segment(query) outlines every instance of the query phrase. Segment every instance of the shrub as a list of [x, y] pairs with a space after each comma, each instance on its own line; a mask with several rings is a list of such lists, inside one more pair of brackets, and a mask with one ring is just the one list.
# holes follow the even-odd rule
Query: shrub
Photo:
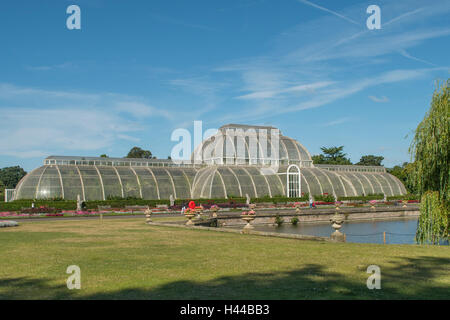
[[293, 217], [291, 220], [292, 225], [297, 225], [299, 221], [298, 217]]
[[382, 200], [384, 199], [384, 195], [382, 194], [368, 194], [370, 195], [362, 196], [356, 196], [342, 197], [338, 197], [338, 200], [341, 201], [363, 201], [378, 200]]
[[275, 224], [276, 222], [277, 226], [281, 226], [282, 225], [284, 221], [283, 218], [282, 218], [277, 214], [275, 218]]
[[413, 194], [407, 194], [405, 195], [400, 195], [387, 197], [387, 200], [419, 200], [418, 196]]
[[328, 194], [324, 194], [322, 195], [314, 195], [314, 200], [318, 202], [334, 203], [335, 201], [335, 199], [333, 195]]

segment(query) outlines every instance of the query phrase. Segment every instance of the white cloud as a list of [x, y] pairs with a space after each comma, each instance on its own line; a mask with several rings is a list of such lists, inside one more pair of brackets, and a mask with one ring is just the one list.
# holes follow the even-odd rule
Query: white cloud
[[342, 124], [348, 122], [352, 120], [352, 118], [348, 117], [343, 117], [345, 118], [341, 118], [328, 122], [327, 122], [322, 125], [324, 127], [328, 127], [337, 125]]
[[[429, 40], [439, 38], [446, 40], [450, 35], [450, 28], [440, 23], [450, 11], [450, 2], [441, 0], [432, 3], [416, 0], [400, 1], [379, 3], [382, 10], [382, 29], [373, 31], [350, 24], [342, 18], [337, 20], [335, 12], [328, 12], [326, 8], [317, 8], [334, 15], [327, 14], [315, 19], [303, 22], [281, 34], [270, 42], [271, 50], [264, 55], [237, 60], [213, 69], [234, 78], [235, 97], [243, 104], [232, 114], [224, 114], [217, 118], [223, 121], [234, 121], [238, 119], [257, 120], [291, 112], [320, 107], [345, 98], [372, 87], [427, 77], [434, 77], [449, 67], [438, 68], [432, 63], [409, 54], [406, 50], [425, 44]], [[365, 22], [367, 17], [364, 5], [359, 3], [339, 11], [342, 16]], [[421, 64], [425, 63], [435, 68], [423, 69], [422, 65], [408, 69], [396, 69], [400, 55]], [[317, 88], [312, 92], [303, 90], [300, 86], [306, 83], [313, 84], [327, 84]], [[309, 1], [299, 1], [309, 5], [318, 6]]]
[[276, 90], [259, 91], [237, 97], [237, 99], [249, 100], [253, 99], [257, 99], [272, 98], [278, 95], [286, 93], [299, 93], [301, 92], [314, 93], [316, 89], [321, 89], [334, 83], [331, 81], [323, 81], [321, 82], [292, 86]]
[[371, 96], [373, 95], [369, 96], [369, 100], [370, 99], [375, 102], [380, 103], [384, 103], [389, 102], [389, 99], [385, 96], [383, 96], [379, 98], [375, 96]]
[[133, 134], [143, 131], [147, 120], [152, 117], [159, 117], [167, 120], [172, 118], [169, 112], [158, 109], [143, 102], [141, 98], [112, 93], [88, 93], [48, 90], [16, 86], [9, 84], [0, 84], [0, 134], [2, 138], [0, 142], [0, 154], [21, 157], [40, 157], [44, 155], [55, 153], [54, 150], [73, 151], [79, 152], [93, 150], [103, 150], [114, 145], [117, 141], [124, 140], [136, 142], [141, 140]]
[[132, 101], [122, 101], [116, 103], [115, 108], [116, 111], [123, 112], [130, 114], [137, 118], [154, 116], [161, 117], [168, 119], [174, 119], [174, 114], [170, 112], [163, 109], [159, 109], [155, 107], [143, 103]]
[[330, 13], [353, 24], [358, 25], [358, 26], [362, 24], [360, 23], [359, 23], [337, 12], [326, 8], [318, 5], [306, 0], [297, 0], [297, 1], [308, 5], [318, 9], [325, 12]]

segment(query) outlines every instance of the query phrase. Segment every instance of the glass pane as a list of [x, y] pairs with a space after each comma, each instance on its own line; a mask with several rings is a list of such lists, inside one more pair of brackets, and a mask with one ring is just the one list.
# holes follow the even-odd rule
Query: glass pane
[[119, 174], [122, 181], [122, 184], [124, 193], [124, 197], [132, 197], [139, 198], [141, 197], [140, 192], [140, 188], [138, 183], [137, 178], [133, 171], [128, 167], [124, 166], [122, 167], [118, 167], [116, 168]]
[[61, 174], [63, 183], [64, 191], [64, 198], [68, 200], [76, 200], [79, 194], [81, 200], [83, 196], [83, 193], [81, 183], [80, 176], [76, 167], [74, 166], [67, 165], [65, 166], [58, 166]]
[[103, 200], [103, 194], [99, 176], [95, 168], [86, 166], [79, 166], [79, 170], [80, 170], [83, 181], [85, 193], [85, 201], [96, 200]]
[[174, 182], [176, 193], [176, 198], [179, 199], [188, 199], [191, 197], [190, 192], [190, 188], [188, 180], [184, 174], [183, 175], [182, 169], [174, 168], [167, 168], [167, 170], [172, 177], [172, 178]]
[[41, 175], [46, 166], [42, 166], [42, 167], [36, 169], [31, 172], [24, 177], [22, 182], [21, 182], [16, 195], [17, 199], [35, 199], [38, 182]]
[[161, 199], [169, 199], [171, 194], [175, 197], [175, 194], [171, 180], [166, 171], [162, 168], [151, 168], [151, 169], [155, 176], [157, 180], [158, 185]]
[[233, 167], [231, 170], [235, 173], [240, 183], [242, 191], [242, 195], [244, 196], [247, 194], [251, 197], [256, 197], [254, 187], [252, 181], [247, 173], [241, 168], [237, 167]]
[[311, 172], [313, 169], [308, 168], [304, 168], [300, 171], [308, 182], [311, 192], [310, 196], [320, 195], [322, 194], [319, 183], [315, 177], [313, 176]]
[[105, 198], [108, 199], [108, 197], [122, 197], [122, 189], [119, 178], [116, 172], [113, 167], [108, 167], [104, 166], [106, 167], [98, 167], [98, 169], [101, 175], [104, 187], [105, 193]]
[[246, 167], [246, 169], [251, 175], [254, 181], [257, 190], [258, 196], [259, 197], [263, 197], [268, 196], [270, 195], [268, 187], [268, 183], [265, 178], [260, 172], [260, 170], [254, 167]]
[[62, 192], [60, 180], [60, 177], [56, 168], [57, 167], [51, 167], [49, 166], [44, 172], [41, 179], [38, 190], [38, 194], [37, 198], [42, 199], [47, 199], [62, 198]]
[[229, 197], [240, 197], [241, 193], [239, 187], [239, 183], [238, 181], [231, 171], [225, 168], [219, 168], [218, 170], [220, 173], [225, 184], [228, 198]]
[[143, 199], [149, 200], [158, 199], [158, 192], [155, 180], [152, 175], [150, 171], [146, 168], [135, 168], [136, 173], [139, 177], [140, 183], [141, 183], [142, 193]]

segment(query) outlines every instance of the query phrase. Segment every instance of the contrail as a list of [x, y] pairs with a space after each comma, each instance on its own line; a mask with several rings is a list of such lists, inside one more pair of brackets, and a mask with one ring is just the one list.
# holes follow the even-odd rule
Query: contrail
[[347, 21], [351, 23], [356, 25], [361, 26], [361, 24], [351, 19], [336, 12], [328, 9], [326, 8], [310, 2], [306, 0], [296, 0], [300, 2], [316, 8], [323, 11], [330, 13]]

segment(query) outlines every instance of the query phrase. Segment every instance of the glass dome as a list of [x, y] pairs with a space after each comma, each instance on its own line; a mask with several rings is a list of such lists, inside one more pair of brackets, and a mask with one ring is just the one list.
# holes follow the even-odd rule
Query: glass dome
[[277, 163], [280, 164], [297, 164], [303, 167], [310, 167], [312, 163], [311, 155], [305, 147], [297, 141], [291, 138], [282, 135], [278, 128], [266, 126], [256, 126], [229, 124], [219, 128], [218, 132], [202, 142], [195, 150], [191, 156], [191, 160], [198, 163], [215, 164], [240, 165], [268, 165]]

